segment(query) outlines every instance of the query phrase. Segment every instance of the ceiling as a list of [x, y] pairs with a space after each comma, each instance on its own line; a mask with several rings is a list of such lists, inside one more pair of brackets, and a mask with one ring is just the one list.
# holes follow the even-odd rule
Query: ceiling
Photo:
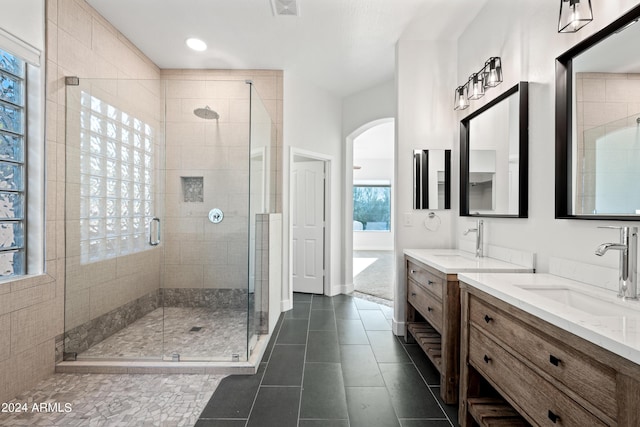
[[[395, 60], [395, 44], [400, 38], [425, 40], [456, 39], [488, 0], [298, 0], [299, 16], [274, 16], [270, 0], [86, 0], [161, 68], [248, 69], [281, 69], [305, 78], [339, 96], [346, 96], [393, 78]], [[210, 46], [206, 52], [193, 52], [183, 42], [190, 37], [199, 37]]]

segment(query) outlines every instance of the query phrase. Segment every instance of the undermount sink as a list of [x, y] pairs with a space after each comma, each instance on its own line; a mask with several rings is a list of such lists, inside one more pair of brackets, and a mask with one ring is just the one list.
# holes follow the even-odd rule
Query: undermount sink
[[[616, 317], [627, 316], [640, 317], [640, 305], [636, 302], [623, 302], [619, 300], [613, 300], [614, 296], [609, 300], [579, 290], [567, 287], [541, 287], [520, 285], [519, 288], [533, 293], [539, 296], [581, 311], [593, 316], [604, 317], [608, 317], [612, 316]], [[634, 304], [634, 307], [625, 306], [628, 304]]]

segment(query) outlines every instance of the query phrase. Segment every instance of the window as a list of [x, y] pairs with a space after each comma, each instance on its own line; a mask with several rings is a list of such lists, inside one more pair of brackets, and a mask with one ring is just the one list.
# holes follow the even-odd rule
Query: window
[[26, 121], [25, 106], [26, 79], [25, 70], [25, 61], [7, 52], [0, 50], [0, 277], [19, 275], [25, 274], [25, 186], [25, 125]]
[[86, 92], [81, 92], [81, 142], [80, 147], [81, 209], [80, 230], [81, 262], [87, 263], [145, 250], [149, 248], [146, 241], [146, 225], [153, 218], [153, 163], [154, 132], [150, 125]]
[[390, 231], [391, 205], [391, 190], [390, 185], [353, 185], [353, 208], [354, 230], [371, 231]]

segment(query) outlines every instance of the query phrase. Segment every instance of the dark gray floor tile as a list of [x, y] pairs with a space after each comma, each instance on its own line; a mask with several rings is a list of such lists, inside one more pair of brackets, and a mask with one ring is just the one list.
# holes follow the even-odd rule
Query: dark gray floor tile
[[276, 341], [285, 316], [284, 313], [281, 313], [272, 334], [266, 347], [265, 352], [261, 361], [263, 363], [268, 362], [272, 351]]
[[273, 352], [269, 363], [267, 367], [262, 381], [262, 385], [301, 386], [304, 361], [305, 345], [276, 345]]
[[312, 304], [311, 309], [314, 310], [333, 310], [333, 303], [332, 298], [322, 295], [314, 295], [312, 300]]
[[249, 427], [293, 427], [297, 426], [301, 387], [260, 387], [252, 412], [247, 425]]
[[306, 363], [305, 365], [300, 418], [327, 419], [347, 419], [346, 399], [341, 367], [340, 363]]
[[452, 425], [449, 421], [445, 420], [423, 419], [400, 419], [401, 426], [404, 427], [452, 427]]
[[266, 364], [262, 363], [255, 375], [234, 375], [223, 378], [201, 414], [199, 418], [248, 418], [254, 400], [266, 368]]
[[387, 427], [400, 426], [398, 419], [395, 414], [391, 403], [389, 395], [385, 387], [347, 387], [346, 390], [348, 413], [351, 427], [370, 427], [374, 426]]
[[345, 419], [346, 420], [312, 420], [300, 419], [299, 423], [299, 427], [349, 427], [349, 421]]
[[311, 302], [311, 301], [313, 294], [300, 293], [294, 292], [293, 294], [293, 298], [294, 306], [296, 302]]
[[433, 386], [440, 386], [440, 374], [436, 368], [428, 358], [420, 346], [416, 344], [405, 344], [404, 346], [413, 362], [421, 373], [428, 385]]
[[282, 326], [278, 335], [276, 343], [279, 344], [304, 344], [306, 343], [308, 327], [308, 320], [302, 319], [284, 319]]
[[437, 401], [412, 364], [380, 363], [379, 367], [390, 395], [392, 403], [399, 418], [446, 418]]
[[309, 326], [309, 330], [336, 330], [336, 324], [335, 315], [333, 310], [312, 310], [310, 316]]
[[366, 331], [374, 354], [378, 363], [411, 363], [411, 360], [402, 345], [391, 331]]
[[343, 294], [339, 294], [332, 297], [334, 304], [337, 303], [353, 302], [353, 298], [351, 295]]
[[196, 423], [194, 427], [245, 427], [247, 420], [245, 419], [199, 419]]
[[388, 321], [385, 317], [381, 310], [364, 310], [360, 309], [359, 311], [360, 317], [364, 326], [365, 330], [378, 330], [391, 331], [391, 327]]
[[302, 302], [298, 303], [298, 302], [295, 303], [292, 309], [283, 314], [285, 319], [309, 319], [311, 305], [310, 301], [308, 302]]
[[354, 303], [352, 302], [334, 302], [334, 308], [336, 319], [360, 319], [359, 313]]
[[373, 353], [369, 345], [341, 345], [340, 347], [343, 375], [345, 386], [350, 387], [373, 387], [385, 385]]
[[354, 298], [354, 303], [355, 301], [356, 307], [360, 310], [379, 310], [379, 308], [378, 304], [373, 302], [369, 301], [359, 298]]
[[442, 400], [440, 394], [440, 387], [430, 387], [436, 397], [438, 401], [451, 421], [456, 427], [458, 424], [458, 409], [459, 409], [457, 404], [445, 404]]
[[335, 329], [331, 331], [309, 331], [306, 355], [306, 362], [319, 362], [340, 363], [340, 354], [337, 333]]
[[338, 319], [337, 322], [338, 339], [340, 344], [369, 344], [368, 338], [361, 321], [356, 319]]

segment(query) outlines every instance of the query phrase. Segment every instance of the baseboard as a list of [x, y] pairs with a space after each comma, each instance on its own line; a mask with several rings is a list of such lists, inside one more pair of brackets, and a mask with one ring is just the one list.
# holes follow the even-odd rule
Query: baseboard
[[283, 312], [291, 310], [293, 307], [293, 301], [290, 299], [286, 300], [282, 300], [281, 303], [281, 312]]
[[405, 322], [397, 322], [394, 318], [392, 321], [392, 329], [393, 333], [397, 336], [404, 336], [405, 334]]
[[353, 282], [348, 284], [340, 285], [339, 288], [340, 288], [340, 292], [338, 293], [344, 294], [348, 294], [352, 293], [355, 289]]

